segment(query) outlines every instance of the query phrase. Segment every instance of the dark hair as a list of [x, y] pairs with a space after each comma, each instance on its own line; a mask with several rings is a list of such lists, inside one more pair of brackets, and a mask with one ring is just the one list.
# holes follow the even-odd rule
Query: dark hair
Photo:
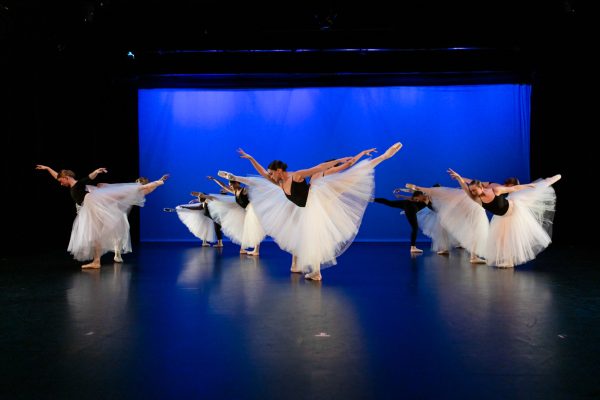
[[137, 178], [135, 182], [140, 184], [144, 185], [149, 183], [149, 179], [145, 177], [141, 176]]
[[424, 195], [424, 192], [423, 192], [419, 190], [415, 190], [412, 194], [412, 197], [415, 198], [415, 197]]
[[63, 169], [59, 171], [59, 172], [56, 179], [64, 177], [70, 177], [75, 178], [75, 174], [73, 171], [65, 169]]
[[229, 183], [232, 184], [240, 184], [240, 182], [235, 180], [230, 180]]
[[475, 179], [471, 181], [468, 185], [469, 186], [474, 186], [483, 187], [483, 185], [481, 181]]
[[504, 185], [506, 186], [513, 185], [519, 185], [520, 183], [519, 179], [515, 177], [509, 177], [504, 181]]
[[281, 169], [282, 171], [286, 171], [287, 169], [287, 164], [280, 160], [274, 160], [268, 165], [268, 169], [270, 170], [274, 170]]

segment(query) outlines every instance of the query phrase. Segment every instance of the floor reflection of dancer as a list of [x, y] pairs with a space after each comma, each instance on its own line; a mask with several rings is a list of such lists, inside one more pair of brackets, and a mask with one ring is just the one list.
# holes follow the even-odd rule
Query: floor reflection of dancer
[[[240, 254], [246, 254], [255, 256], [259, 256], [260, 244], [266, 235], [254, 211], [253, 205], [250, 201], [247, 188], [242, 186], [237, 180], [229, 180], [229, 185], [224, 184], [212, 176], [206, 178], [215, 182], [227, 193], [234, 195], [235, 199], [235, 203], [227, 201], [221, 201], [223, 196], [213, 196], [213, 200], [209, 202], [209, 207], [214, 216], [221, 224], [224, 232], [235, 243], [241, 245]], [[251, 251], [245, 250], [252, 247]]]
[[163, 211], [170, 212], [176, 212], [179, 219], [188, 229], [192, 234], [202, 240], [202, 247], [210, 247], [212, 242], [216, 242], [215, 247], [223, 247], [222, 238], [223, 236], [220, 224], [212, 219], [206, 198], [202, 193], [196, 192], [190, 193], [197, 198], [188, 203], [179, 205], [174, 208], [164, 208]]
[[373, 198], [375, 203], [383, 204], [393, 208], [397, 208], [403, 210], [407, 220], [411, 227], [410, 246], [410, 252], [414, 254], [422, 253], [424, 251], [416, 247], [416, 241], [419, 228], [419, 223], [417, 217], [417, 213], [426, 207], [429, 199], [422, 191], [414, 191], [411, 196], [405, 196], [396, 192], [395, 196], [400, 199], [390, 200], [383, 198]]
[[[106, 168], [98, 168], [85, 177], [76, 180], [74, 171], [64, 169], [57, 172], [46, 165], [37, 165], [36, 169], [46, 171], [63, 186], [69, 188], [71, 196], [77, 207], [77, 215], [73, 224], [68, 250], [78, 261], [84, 261], [92, 259], [91, 263], [85, 264], [81, 268], [100, 268], [100, 258], [102, 254], [114, 250], [115, 243], [131, 243], [124, 237], [129, 237], [129, 225], [125, 216], [133, 205], [144, 206], [145, 196], [164, 183], [169, 175], [165, 175], [158, 180], [145, 184], [132, 183], [108, 184], [98, 187], [91, 185], [98, 174], [107, 172]], [[121, 248], [122, 253], [129, 252], [132, 248]]]
[[[359, 159], [372, 153], [374, 149], [364, 150], [354, 157], [346, 157], [323, 163], [307, 169], [292, 171], [287, 171], [287, 164], [279, 160], [272, 161], [266, 170], [250, 155], [239, 149], [240, 156], [249, 160], [263, 178], [237, 177], [229, 173], [221, 171], [219, 176], [239, 181], [248, 185], [250, 198], [265, 230], [278, 244], [281, 248], [293, 255], [291, 272], [306, 272], [305, 279], [321, 280], [320, 266], [334, 265], [337, 258], [352, 242], [359, 229], [364, 212], [374, 190], [374, 169], [378, 164], [394, 155], [402, 147], [401, 143], [396, 143], [380, 156], [374, 159], [365, 160], [355, 165]], [[310, 184], [306, 178], [312, 178]]]
[[[525, 185], [505, 186], [501, 185], [485, 188], [479, 180], [472, 180], [469, 184], [455, 171], [448, 169], [450, 176], [458, 181], [462, 188], [474, 202], [493, 214], [485, 254], [488, 264], [506, 268], [511, 268], [531, 260], [551, 243], [550, 230], [555, 208], [556, 196], [552, 185], [562, 177], [557, 175]], [[505, 198], [502, 194], [509, 194]]]

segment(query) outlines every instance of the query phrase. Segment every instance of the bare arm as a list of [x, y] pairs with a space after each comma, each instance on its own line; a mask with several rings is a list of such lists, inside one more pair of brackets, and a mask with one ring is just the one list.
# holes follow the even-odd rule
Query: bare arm
[[105, 168], [99, 168], [91, 172], [88, 176], [91, 180], [94, 180], [96, 178], [98, 174], [103, 173], [107, 173], [107, 169]]
[[336, 167], [333, 167], [324, 172], [324, 175], [330, 175], [330, 174], [339, 172], [349, 168], [350, 167], [360, 160], [363, 156], [367, 155], [370, 156], [372, 152], [376, 152], [376, 148], [371, 148], [373, 149], [364, 150], [359, 153], [346, 162]]
[[505, 194], [506, 193], [510, 193], [521, 190], [535, 187], [535, 185], [531, 184], [526, 184], [524, 185], [504, 186], [500, 185], [493, 188], [494, 193], [497, 195]]
[[477, 201], [476, 197], [472, 195], [469, 189], [468, 185], [465, 181], [458, 173], [453, 170], [449, 168], [447, 171], [450, 174], [451, 178], [457, 180], [464, 192], [472, 199], [476, 201]]
[[261, 165], [250, 155], [243, 151], [244, 150], [240, 148], [236, 151], [239, 153], [241, 158], [244, 158], [249, 160], [252, 164], [258, 173], [266, 179], [272, 182], [273, 183], [277, 184], [270, 176], [265, 168]]
[[222, 183], [222, 182], [211, 176], [207, 176], [207, 179], [211, 180], [218, 184], [221, 188], [229, 193], [235, 194], [233, 193], [235, 192]]
[[350, 157], [341, 158], [320, 164], [311, 168], [295, 171], [292, 176], [295, 181], [299, 181], [305, 178], [328, 170], [333, 167], [337, 164], [340, 163], [344, 164], [348, 162], [353, 158]]
[[36, 165], [36, 170], [45, 170], [55, 179], [57, 179], [58, 174], [56, 171], [49, 167], [44, 165]]

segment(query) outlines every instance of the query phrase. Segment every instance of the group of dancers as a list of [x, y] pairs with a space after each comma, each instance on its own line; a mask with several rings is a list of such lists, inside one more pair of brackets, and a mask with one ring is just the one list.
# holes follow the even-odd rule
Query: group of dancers
[[[288, 171], [286, 162], [274, 160], [265, 168], [254, 157], [238, 148], [239, 157], [249, 160], [260, 176], [243, 176], [220, 170], [218, 176], [227, 180], [227, 184], [208, 176], [221, 187], [221, 194], [191, 193], [198, 199], [164, 211], [174, 211], [192, 234], [201, 239], [204, 247], [216, 242], [215, 247], [222, 247], [223, 233], [240, 246], [240, 253], [258, 257], [261, 243], [268, 235], [284, 250], [292, 254], [291, 273], [304, 273], [306, 279], [322, 280], [321, 268], [336, 264], [336, 260], [352, 243], [360, 227], [367, 205], [372, 201], [403, 209], [413, 229], [411, 236], [411, 253], [422, 252], [415, 244], [418, 226], [432, 239], [432, 249], [446, 255], [451, 247], [459, 245], [471, 251], [471, 261], [503, 267], [513, 267], [531, 260], [551, 243], [550, 232], [556, 197], [551, 185], [560, 179], [560, 175], [525, 185], [485, 183], [464, 178], [454, 171], [448, 171], [462, 188], [426, 187], [407, 184], [405, 188], [413, 194], [394, 201], [373, 197], [375, 168], [382, 162], [394, 156], [403, 146], [398, 141], [378, 157], [371, 157], [376, 149], [364, 150], [354, 156], [331, 160], [306, 169]], [[100, 255], [110, 251], [115, 251], [115, 261], [122, 261], [121, 254], [131, 251], [127, 215], [132, 206], [144, 206], [145, 196], [166, 182], [167, 174], [155, 182], [91, 185], [96, 176], [107, 171], [101, 167], [78, 181], [71, 170], [57, 172], [44, 165], [37, 165], [37, 169], [48, 171], [62, 186], [69, 187], [78, 210], [73, 226], [68, 250], [79, 261], [93, 260], [81, 268], [100, 268]], [[490, 223], [487, 217], [486, 209], [494, 215]]]

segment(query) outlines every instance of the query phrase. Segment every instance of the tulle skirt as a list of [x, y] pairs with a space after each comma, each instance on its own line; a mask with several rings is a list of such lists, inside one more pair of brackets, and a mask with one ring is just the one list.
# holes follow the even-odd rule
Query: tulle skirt
[[469, 197], [462, 189], [440, 187], [428, 188], [427, 192], [430, 196], [434, 207], [438, 215], [441, 226], [464, 248], [478, 256], [484, 257], [486, 253], [486, 248], [489, 232], [489, 221], [486, 213], [482, 206]]
[[176, 207], [177, 215], [182, 223], [185, 225], [192, 234], [201, 240], [209, 242], [214, 242], [217, 240], [213, 220], [205, 215], [204, 209], [191, 209], [183, 205]]
[[140, 185], [132, 183], [106, 185], [101, 187], [87, 186], [89, 192], [85, 197], [83, 204], [79, 208], [73, 224], [68, 250], [77, 260], [82, 261], [93, 259], [97, 248], [101, 255], [119, 248], [122, 253], [132, 252], [127, 214], [133, 205], [143, 206], [145, 201], [144, 195], [140, 189]]
[[442, 226], [439, 215], [438, 213], [426, 207], [421, 210], [417, 213], [417, 218], [419, 226], [425, 235], [431, 238], [432, 242], [431, 246], [431, 250], [437, 252], [444, 251], [448, 251], [459, 244], [457, 240], [452, 237], [446, 229]]
[[555, 210], [556, 196], [550, 179], [535, 181], [534, 187], [511, 193], [508, 197], [510, 206], [507, 213], [502, 216], [493, 216], [491, 221], [489, 237], [486, 249], [485, 257], [489, 265], [504, 266], [516, 266], [531, 260], [551, 243], [551, 228]]
[[272, 237], [281, 248], [297, 256], [297, 266], [305, 271], [309, 271], [321, 265], [325, 267], [336, 264], [336, 258], [343, 253], [352, 242], [358, 232], [365, 210], [374, 191], [374, 170], [369, 160], [365, 160], [347, 170], [312, 180], [305, 208], [299, 207], [287, 199], [281, 188], [265, 179], [258, 177], [248, 178], [249, 196], [259, 220], [267, 234]]
[[255, 247], [262, 242], [266, 235], [265, 231], [262, 227], [255, 213], [252, 201], [245, 209], [235, 202], [234, 196], [212, 195], [217, 199], [208, 201], [208, 206], [212, 217], [220, 223], [223, 232], [235, 243], [239, 245], [243, 248]]

